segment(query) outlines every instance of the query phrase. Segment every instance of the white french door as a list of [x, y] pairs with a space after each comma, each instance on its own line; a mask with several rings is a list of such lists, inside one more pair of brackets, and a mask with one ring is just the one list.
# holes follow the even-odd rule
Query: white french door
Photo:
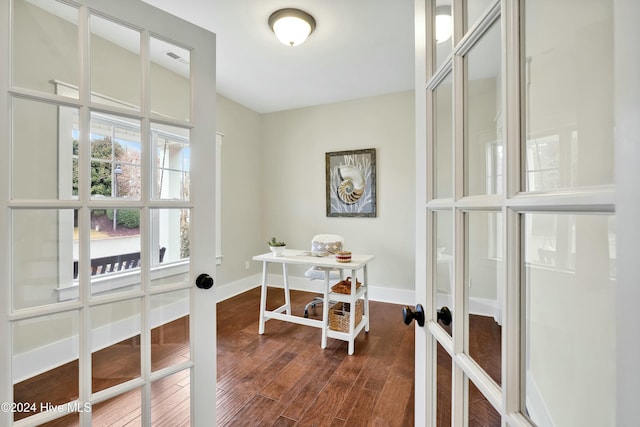
[[[637, 84], [621, 66], [624, 62], [637, 70], [639, 57], [617, 56], [629, 50], [630, 25], [623, 25], [624, 17], [637, 11], [637, 5], [609, 0], [416, 0], [416, 151], [417, 157], [416, 262], [416, 302], [425, 306], [426, 325], [416, 328], [416, 425], [610, 426], [631, 423], [633, 406], [619, 392], [638, 384], [638, 369], [629, 356], [638, 354], [637, 337], [630, 337], [626, 324], [638, 321], [624, 297], [637, 295], [637, 265], [622, 251], [638, 252], [626, 235], [633, 226], [630, 213], [638, 211], [638, 191], [625, 184], [630, 177], [638, 182], [640, 175], [629, 155], [618, 153], [637, 153], [637, 139], [628, 117], [638, 110], [638, 99], [624, 93], [627, 87], [637, 95]], [[442, 14], [452, 15], [453, 31], [449, 38], [440, 33]], [[452, 311], [452, 325], [446, 327], [437, 317], [444, 305]]]
[[0, 198], [4, 206], [0, 212], [0, 271], [2, 288], [0, 374], [1, 425], [166, 425], [213, 425], [216, 414], [216, 300], [213, 285], [216, 264], [215, 225], [215, 143], [215, 35], [137, 0], [3, 0], [0, 4], [0, 49], [4, 65], [0, 71]]

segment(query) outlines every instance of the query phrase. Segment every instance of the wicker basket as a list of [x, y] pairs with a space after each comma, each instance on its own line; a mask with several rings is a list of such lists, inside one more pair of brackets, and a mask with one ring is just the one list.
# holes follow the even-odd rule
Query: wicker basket
[[[351, 314], [350, 311], [350, 304], [348, 303], [339, 302], [330, 308], [329, 313], [329, 328], [332, 330], [342, 332], [349, 332], [349, 323]], [[355, 323], [356, 327], [362, 319], [363, 315], [363, 303], [361, 299], [356, 301]]]

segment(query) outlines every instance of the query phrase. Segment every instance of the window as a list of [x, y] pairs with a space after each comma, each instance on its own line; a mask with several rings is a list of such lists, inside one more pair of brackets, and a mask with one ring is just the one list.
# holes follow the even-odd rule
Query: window
[[504, 177], [503, 165], [504, 159], [504, 148], [501, 141], [494, 141], [486, 144], [486, 168], [487, 172], [486, 181], [487, 194], [490, 195], [495, 194], [499, 194], [504, 185], [503, 181]]
[[[143, 200], [141, 180], [142, 126], [139, 120], [117, 115], [91, 112], [90, 129], [90, 189], [92, 199], [102, 199], [127, 203]], [[152, 122], [150, 131], [152, 149], [155, 154], [155, 162], [152, 168], [152, 198], [160, 200], [190, 200], [190, 162], [189, 129]], [[162, 274], [173, 274], [174, 281], [188, 270], [189, 247], [190, 233], [190, 209], [150, 209], [150, 215], [152, 239], [151, 260], [153, 268], [173, 269]], [[119, 208], [92, 209], [90, 251], [92, 260], [120, 254], [105, 254], [99, 247], [102, 239], [121, 238], [121, 232], [116, 233], [124, 223], [129, 230], [125, 234], [130, 239], [129, 246], [122, 253], [140, 252], [140, 216], [143, 211], [138, 208]], [[59, 180], [70, 182], [70, 197], [78, 199], [80, 154], [78, 110], [65, 111], [58, 115], [60, 142], [69, 141], [67, 146], [61, 150], [61, 157], [65, 157], [64, 153], [70, 153], [70, 168], [63, 167], [64, 159], [60, 160]], [[139, 266], [125, 271], [116, 271], [110, 274], [92, 276], [92, 293], [112, 292], [116, 289], [130, 289], [140, 284]], [[217, 264], [221, 264], [220, 181], [222, 136], [219, 132], [216, 136], [216, 155], [217, 179], [215, 191], [216, 203], [216, 237]], [[77, 299], [78, 272], [76, 265], [79, 258], [79, 237], [76, 231], [73, 240], [73, 256], [74, 264], [73, 277], [61, 284], [59, 291], [59, 300]], [[56, 91], [60, 94], [66, 93], [70, 94], [77, 93], [76, 87], [56, 81]], [[69, 260], [59, 260], [61, 270], [68, 269]], [[74, 210], [74, 220], [68, 224], [77, 228], [78, 212]], [[152, 283], [167, 282], [159, 276]]]
[[531, 137], [527, 140], [526, 153], [527, 162], [526, 167], [526, 183], [528, 191], [541, 191], [553, 189], [572, 187], [577, 183], [578, 157], [578, 136], [576, 130], [559, 134], [545, 135], [537, 137]]

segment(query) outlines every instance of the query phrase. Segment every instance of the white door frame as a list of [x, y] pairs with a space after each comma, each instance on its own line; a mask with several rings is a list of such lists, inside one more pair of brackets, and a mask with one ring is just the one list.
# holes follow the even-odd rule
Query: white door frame
[[[121, 0], [79, 0], [69, 2], [79, 8], [79, 49], [83, 73], [82, 82], [89, 82], [88, 27], [87, 22], [89, 11], [96, 11], [142, 29], [143, 41], [152, 36], [171, 40], [191, 49], [191, 118], [189, 123], [154, 116], [150, 111], [148, 91], [142, 101], [142, 132], [145, 133], [151, 119], [163, 123], [189, 128], [192, 151], [191, 160], [191, 200], [181, 202], [152, 200], [150, 190], [145, 193], [139, 203], [126, 202], [145, 211], [149, 208], [191, 208], [190, 262], [191, 266], [189, 281], [170, 289], [190, 289], [190, 328], [191, 360], [179, 366], [191, 370], [191, 425], [208, 427], [216, 417], [216, 291], [199, 289], [193, 284], [200, 273], [206, 273], [215, 279], [216, 253], [215, 213], [216, 200], [211, 189], [215, 187], [216, 131], [215, 34], [168, 14], [141, 1]], [[11, 0], [2, 0], [0, 7], [0, 54], [3, 58], [0, 74], [0, 180], [0, 196], [3, 206], [0, 210], [0, 278], [3, 294], [0, 310], [0, 341], [9, 343], [0, 354], [0, 401], [10, 405], [13, 400], [11, 319], [16, 318], [11, 306], [11, 239], [8, 233], [11, 228], [11, 208], [29, 207], [41, 208], [80, 209], [81, 226], [88, 226], [88, 190], [81, 194], [79, 200], [40, 201], [34, 200], [11, 200], [11, 179], [10, 98], [15, 94], [80, 107], [82, 121], [88, 117], [87, 107], [90, 97], [86, 90], [88, 84], [81, 88], [80, 98], [76, 101], [11, 86], [10, 54]], [[150, 380], [158, 378], [158, 373], [148, 374], [145, 359], [150, 352], [143, 350], [142, 377], [143, 401], [142, 422], [150, 425]], [[90, 362], [80, 364], [80, 402], [92, 402]], [[91, 305], [90, 291], [82, 290], [78, 301], [64, 303], [65, 309], [80, 310], [82, 322], [88, 321], [88, 309]], [[81, 327], [80, 355], [90, 355], [89, 328]], [[54, 417], [50, 414], [42, 414], [21, 421], [21, 425], [33, 425]], [[0, 424], [12, 426], [13, 416], [3, 405]], [[151, 182], [151, 161], [147, 160], [143, 170], [143, 181]], [[90, 426], [90, 413], [80, 412], [80, 424]], [[149, 52], [148, 43], [142, 42], [141, 58], [146, 58]], [[141, 250], [150, 254], [149, 239], [144, 240]], [[149, 82], [149, 67], [143, 67], [144, 81]], [[80, 259], [90, 259], [86, 244]], [[86, 169], [79, 178], [89, 178]], [[150, 309], [147, 297], [143, 306]], [[143, 315], [143, 325], [149, 324]], [[47, 311], [39, 308], [31, 312]], [[146, 296], [150, 290], [144, 286]]]
[[640, 322], [640, 311], [637, 307], [640, 297], [639, 279], [640, 275], [640, 228], [637, 223], [640, 216], [640, 170], [637, 163], [640, 158], [640, 83], [638, 79], [640, 72], [640, 55], [637, 44], [640, 39], [640, 29], [637, 24], [637, 18], [640, 14], [640, 2], [632, 0], [618, 0], [614, 2], [615, 78], [616, 83], [615, 104], [615, 120], [616, 208], [618, 232], [617, 237], [617, 272], [618, 276], [616, 301], [617, 325], [617, 393], [616, 424], [621, 425], [632, 425], [638, 422], [638, 407], [637, 392], [640, 388], [640, 339], [638, 339], [638, 326]]
[[[637, 391], [640, 386], [640, 341], [637, 337], [637, 326], [640, 322], [640, 313], [637, 309], [640, 293], [638, 282], [640, 275], [640, 229], [637, 225], [640, 214], [640, 168], [636, 165], [640, 155], [640, 87], [637, 77], [640, 73], [640, 55], [636, 49], [640, 34], [635, 18], [640, 15], [640, 4], [632, 0], [614, 0], [615, 38], [615, 185], [598, 191], [583, 190], [552, 196], [547, 205], [560, 209], [572, 210], [588, 204], [601, 212], [615, 211], [617, 227], [617, 283], [616, 292], [617, 334], [616, 425], [631, 425], [637, 421]], [[453, 394], [462, 393], [462, 373], [469, 375], [473, 368], [465, 365], [465, 356], [459, 357], [459, 348], [435, 325], [432, 300], [435, 296], [430, 275], [433, 268], [432, 215], [427, 207], [433, 184], [432, 168], [428, 164], [428, 157], [433, 151], [433, 138], [427, 127], [432, 107], [431, 93], [425, 86], [433, 76], [433, 38], [428, 11], [434, 9], [436, 0], [415, 0], [416, 92], [416, 283], [415, 287], [416, 303], [424, 305], [427, 323], [424, 328], [415, 327], [415, 425], [435, 426], [436, 377], [434, 370], [436, 359], [436, 338], [456, 360], [453, 372]], [[520, 294], [512, 289], [505, 296], [504, 308], [502, 393], [496, 395], [490, 387], [478, 387], [502, 415], [503, 424], [529, 426], [528, 420], [520, 414], [520, 351], [519, 340]], [[536, 209], [535, 203], [517, 195], [520, 178], [511, 166], [521, 159], [519, 148], [512, 145], [508, 151], [506, 201], [503, 208], [506, 237], [507, 264], [504, 271], [507, 283], [520, 283], [519, 213], [528, 209]], [[503, 67], [507, 87], [517, 87], [519, 61], [519, 34], [515, 24], [519, 18], [519, 0], [500, 0], [499, 4], [503, 17], [502, 27], [504, 48]], [[504, 109], [512, 112], [507, 124], [508, 140], [519, 140], [519, 93], [503, 94]], [[464, 408], [454, 403], [452, 410], [452, 425], [464, 425]], [[453, 203], [460, 208], [473, 208], [473, 201]], [[461, 8], [463, 0], [453, 0], [454, 7]], [[464, 299], [455, 295], [456, 302], [460, 307]], [[435, 208], [441, 206], [436, 202], [429, 206]], [[459, 267], [456, 276], [464, 272]], [[483, 378], [473, 378], [481, 383]]]

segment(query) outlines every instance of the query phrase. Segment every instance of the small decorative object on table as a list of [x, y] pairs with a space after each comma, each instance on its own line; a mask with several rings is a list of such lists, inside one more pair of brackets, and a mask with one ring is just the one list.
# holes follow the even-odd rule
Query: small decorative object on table
[[[350, 294], [351, 292], [351, 278], [350, 276], [345, 280], [343, 280], [335, 284], [331, 289], [332, 292], [344, 294]], [[361, 282], [359, 282], [356, 278], [356, 289], [357, 289], [361, 286]]]
[[268, 244], [275, 257], [279, 257], [283, 255], [283, 253], [286, 248], [286, 243], [281, 241], [277, 241], [275, 237], [272, 237], [270, 241], [268, 241]]
[[[349, 332], [349, 324], [350, 316], [352, 315], [349, 303], [339, 302], [329, 309], [329, 328], [332, 330], [342, 332]], [[360, 299], [356, 301], [355, 318], [355, 325], [357, 326], [363, 318], [363, 303]]]
[[336, 261], [340, 263], [347, 263], [351, 262], [351, 252], [349, 251], [337, 251], [336, 254]]

